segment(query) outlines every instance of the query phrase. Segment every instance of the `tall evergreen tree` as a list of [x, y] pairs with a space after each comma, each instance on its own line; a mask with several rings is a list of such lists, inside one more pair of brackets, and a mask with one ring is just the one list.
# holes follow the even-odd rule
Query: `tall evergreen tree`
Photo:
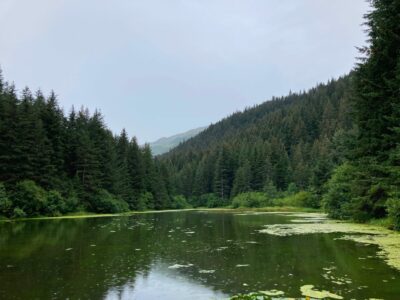
[[231, 154], [228, 147], [225, 145], [220, 148], [215, 168], [214, 185], [214, 190], [215, 192], [221, 200], [223, 204], [227, 205], [229, 200], [233, 181], [233, 163], [232, 159]]

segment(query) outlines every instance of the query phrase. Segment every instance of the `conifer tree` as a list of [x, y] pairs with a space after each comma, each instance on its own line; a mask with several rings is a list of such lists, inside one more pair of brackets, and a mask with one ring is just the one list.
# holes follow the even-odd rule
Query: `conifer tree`
[[230, 196], [233, 180], [233, 164], [231, 156], [228, 147], [225, 145], [220, 148], [215, 168], [214, 185], [214, 191], [217, 196], [221, 199], [221, 204], [224, 205], [228, 204]]
[[232, 197], [233, 197], [241, 193], [249, 192], [251, 189], [252, 177], [251, 168], [250, 164], [248, 160], [244, 160], [243, 165], [238, 168], [235, 175], [233, 183], [232, 193]]

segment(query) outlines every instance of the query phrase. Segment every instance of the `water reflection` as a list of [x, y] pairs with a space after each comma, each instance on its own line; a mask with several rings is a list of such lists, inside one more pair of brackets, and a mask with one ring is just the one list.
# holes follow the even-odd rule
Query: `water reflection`
[[119, 288], [112, 288], [106, 293], [105, 300], [120, 300], [143, 299], [149, 299], [182, 300], [188, 299], [188, 295], [190, 295], [190, 299], [225, 299], [229, 296], [219, 291], [212, 290], [211, 288], [185, 276], [176, 271], [171, 270], [167, 265], [161, 263], [153, 265], [148, 274], [137, 274], [134, 282], [128, 282], [123, 286]]
[[129, 217], [64, 220], [30, 221], [0, 224], [0, 299], [220, 299], [232, 294], [277, 289], [285, 292], [286, 296], [301, 297], [300, 287], [310, 283], [321, 289], [330, 290], [349, 298], [361, 299], [370, 298], [398, 299], [400, 292], [399, 272], [388, 267], [381, 259], [376, 257], [376, 247], [358, 244], [350, 241], [336, 240], [337, 234], [315, 234], [302, 236], [278, 237], [258, 233], [264, 225], [289, 222], [289, 217], [263, 214], [249, 215], [216, 212], [176, 212], [136, 215]]

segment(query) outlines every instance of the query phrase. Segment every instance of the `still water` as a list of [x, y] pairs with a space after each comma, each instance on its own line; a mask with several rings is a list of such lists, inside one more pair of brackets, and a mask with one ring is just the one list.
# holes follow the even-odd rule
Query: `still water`
[[183, 211], [179, 212], [151, 213], [120, 217], [20, 221], [11, 223], [0, 223], [0, 299], [187, 299], [225, 299], [234, 294], [276, 289], [284, 292], [286, 297], [301, 297], [300, 287], [308, 284], [333, 292], [347, 299], [400, 299], [400, 271], [389, 267], [381, 258], [376, 257], [377, 247], [336, 239], [340, 234], [314, 234], [280, 237], [258, 232], [264, 225], [290, 223], [291, 216], [272, 214], [243, 214], [232, 212]]

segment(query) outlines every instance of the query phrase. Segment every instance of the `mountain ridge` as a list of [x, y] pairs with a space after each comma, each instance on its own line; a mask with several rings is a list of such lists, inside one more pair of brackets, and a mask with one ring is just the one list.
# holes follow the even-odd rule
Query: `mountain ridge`
[[175, 147], [184, 142], [194, 137], [203, 131], [208, 127], [206, 126], [202, 126], [204, 127], [200, 127], [189, 130], [182, 133], [180, 133], [167, 137], [163, 137], [153, 142], [149, 143], [150, 148], [152, 149], [152, 153], [155, 155], [160, 155], [165, 153], [171, 150]]

